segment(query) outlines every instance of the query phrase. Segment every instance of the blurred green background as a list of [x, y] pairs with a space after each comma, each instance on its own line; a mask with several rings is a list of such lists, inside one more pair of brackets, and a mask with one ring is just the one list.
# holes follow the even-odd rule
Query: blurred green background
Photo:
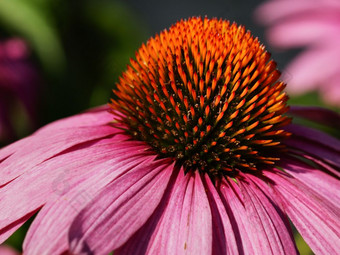
[[90, 107], [105, 104], [108, 100], [112, 87], [118, 76], [124, 69], [129, 59], [142, 41], [147, 38], [147, 30], [129, 9], [123, 1], [111, 1], [107, 0], [91, 1], [64, 1], [56, 0], [52, 1], [38, 0], [5, 0], [0, 2], [0, 35], [2, 39], [10, 37], [19, 37], [25, 39], [32, 51], [32, 60], [39, 70], [43, 81], [40, 88], [39, 116], [41, 125], [62, 117], [77, 113]]
[[[38, 122], [35, 128], [60, 118], [76, 114], [89, 108], [107, 103], [110, 97], [112, 89], [120, 74], [125, 68], [129, 60], [142, 42], [162, 29], [166, 28], [179, 19], [195, 15], [202, 15], [215, 16], [236, 21], [244, 25], [263, 41], [263, 28], [257, 27], [252, 18], [252, 12], [262, 1], [258, 0], [226, 1], [217, 0], [205, 1], [170, 1], [166, 2], [156, 1], [150, 1], [146, 2], [134, 0], [121, 1], [117, 0], [71, 0], [67, 1], [55, 0], [0, 0], [0, 40], [15, 37], [23, 38], [28, 44], [31, 51], [31, 60], [38, 70], [41, 80], [39, 85]], [[303, 104], [324, 105], [317, 93], [311, 93], [300, 97], [291, 99], [291, 103]], [[23, 238], [29, 222], [25, 226], [6, 242], [20, 251]], [[296, 52], [284, 53], [274, 52], [273, 56], [281, 69]], [[301, 254], [312, 254], [302, 239], [297, 235], [297, 241]], [[31, 133], [32, 129], [19, 128], [19, 138]], [[20, 124], [21, 115], [17, 115], [15, 122]]]

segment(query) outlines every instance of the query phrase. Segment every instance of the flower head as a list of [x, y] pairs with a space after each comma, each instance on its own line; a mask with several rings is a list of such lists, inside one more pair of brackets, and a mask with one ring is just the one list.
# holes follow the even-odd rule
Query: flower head
[[[39, 254], [43, 253], [106, 254], [112, 251], [116, 254], [297, 254], [287, 215], [316, 253], [336, 253], [339, 249], [339, 196], [340, 142], [324, 133], [301, 126], [289, 124], [290, 119], [285, 116], [287, 96], [282, 92], [284, 84], [278, 81], [279, 73], [262, 45], [241, 27], [223, 20], [192, 18], [180, 22], [149, 41], [141, 47], [114, 90], [116, 95], [108, 107], [103, 107], [49, 124], [32, 135], [0, 150], [0, 214], [0, 241], [5, 239], [34, 214], [38, 212], [26, 236], [23, 249], [26, 254]], [[336, 123], [340, 118], [337, 114], [313, 109], [320, 122], [332, 115]], [[291, 113], [310, 118], [303, 108], [292, 108]]]
[[30, 124], [32, 125], [36, 118], [36, 102], [38, 75], [32, 65], [28, 60], [28, 51], [27, 46], [23, 40], [19, 39], [8, 39], [10, 40], [0, 42], [0, 142], [5, 141], [9, 141], [15, 137], [15, 130], [13, 126], [11, 117], [14, 107], [18, 102], [23, 107], [29, 117]]
[[282, 91], [285, 86], [283, 82], [277, 82], [279, 75], [274, 61], [270, 60], [270, 55], [258, 41], [242, 27], [222, 20], [204, 20], [193, 18], [185, 22], [180, 22], [148, 41], [136, 54], [136, 61], [131, 59], [131, 64], [120, 80], [115, 91], [116, 99], [112, 100], [111, 107], [122, 115], [118, 122], [126, 126], [125, 130], [139, 140], [145, 141], [162, 156], [172, 158], [185, 167], [187, 171], [198, 169], [212, 175], [222, 176], [234, 174], [236, 170], [257, 170], [259, 165], [272, 164], [278, 159], [278, 148], [282, 147], [281, 140], [289, 134], [280, 128], [290, 121], [284, 114], [288, 109], [286, 105], [287, 96]]
[[269, 1], [260, 6], [256, 12], [259, 22], [269, 26], [268, 33], [268, 41], [274, 46], [286, 49], [296, 47], [302, 47], [307, 48], [286, 67], [286, 71], [289, 75], [289, 82], [288, 91], [292, 94], [299, 94], [314, 90], [320, 91], [325, 101], [334, 105], [340, 106], [340, 48], [340, 37], [339, 33], [340, 25], [340, 2], [336, 0], [314, 0], [312, 5], [310, 0], [278, 0], [274, 1]]

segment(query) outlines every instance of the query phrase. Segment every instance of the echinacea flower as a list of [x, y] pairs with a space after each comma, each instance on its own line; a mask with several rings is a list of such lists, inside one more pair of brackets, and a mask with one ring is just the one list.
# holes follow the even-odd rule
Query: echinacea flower
[[31, 125], [31, 127], [36, 118], [36, 111], [37, 89], [38, 77], [37, 72], [29, 61], [28, 58], [29, 55], [26, 43], [22, 39], [13, 38], [15, 39], [10, 39], [0, 42], [0, 141], [9, 141], [15, 137], [15, 131], [12, 116], [15, 108], [17, 108], [18, 104], [25, 110]]
[[260, 6], [256, 12], [259, 22], [269, 26], [268, 33], [268, 40], [271, 45], [284, 49], [301, 47], [306, 48], [302, 53], [287, 66], [286, 71], [288, 73], [289, 85], [287, 88], [291, 94], [299, 94], [314, 90], [320, 91], [325, 101], [340, 107], [340, 5], [340, 1], [336, 0], [276, 0], [274, 1], [269, 1]]
[[[280, 75], [264, 46], [243, 27], [223, 20], [192, 18], [179, 22], [152, 38], [139, 49], [114, 89], [115, 95], [109, 107], [102, 107], [49, 124], [28, 137], [8, 146], [0, 151], [0, 230], [0, 242], [4, 240], [30, 218], [37, 213], [23, 244], [24, 254], [107, 254], [112, 251], [116, 254], [296, 254], [297, 250], [292, 235], [289, 218], [313, 250], [319, 254], [334, 254], [340, 250], [339, 235], [339, 195], [340, 142], [322, 132], [290, 123], [290, 118], [285, 115], [288, 110], [286, 103], [285, 84], [277, 80]], [[303, 117], [304, 108], [296, 109], [298, 115]]]

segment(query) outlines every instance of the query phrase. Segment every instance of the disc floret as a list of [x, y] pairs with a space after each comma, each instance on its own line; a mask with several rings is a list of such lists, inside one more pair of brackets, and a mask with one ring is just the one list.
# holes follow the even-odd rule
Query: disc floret
[[152, 38], [137, 51], [135, 59], [131, 59], [130, 64], [120, 78], [114, 91], [115, 97], [111, 101], [111, 108], [120, 116], [118, 120], [129, 134], [137, 139], [147, 142], [161, 157], [172, 157], [188, 171], [198, 170], [206, 172], [212, 176], [229, 176], [241, 171], [255, 171], [264, 165], [273, 164], [279, 160], [278, 153], [283, 147], [281, 141], [290, 134], [280, 128], [289, 123], [290, 119], [283, 115], [288, 109], [286, 102], [288, 98], [283, 91], [285, 83], [278, 81], [280, 74], [276, 68], [276, 64], [262, 45], [243, 27], [223, 20], [211, 19], [191, 18], [178, 23]]

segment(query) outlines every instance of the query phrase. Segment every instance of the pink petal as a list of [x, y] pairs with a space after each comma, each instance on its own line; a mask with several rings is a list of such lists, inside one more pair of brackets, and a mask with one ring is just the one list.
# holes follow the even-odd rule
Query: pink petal
[[339, 169], [340, 167], [340, 160], [339, 153], [335, 152], [328, 148], [314, 143], [313, 142], [304, 140], [304, 139], [297, 138], [295, 139], [290, 139], [285, 141], [285, 144], [290, 146], [292, 149], [296, 150], [296, 149], [300, 150], [307, 155], [309, 155], [326, 163], [331, 165], [333, 167]]
[[109, 159], [115, 151], [113, 146], [114, 138], [113, 142], [103, 145], [89, 147], [88, 143], [84, 148], [76, 148], [76, 150], [59, 156], [46, 161], [33, 168], [31, 171], [25, 173], [0, 189], [0, 208], [2, 208], [2, 217], [0, 221], [0, 228], [25, 214], [42, 206], [51, 196], [62, 192], [66, 192], [68, 187], [58, 187], [58, 185], [66, 183], [68, 186], [76, 184], [81, 175], [88, 175], [88, 169]]
[[284, 159], [281, 165], [280, 165], [284, 170], [286, 172], [308, 186], [312, 190], [322, 196], [324, 200], [327, 200], [335, 206], [340, 208], [340, 181], [328, 174], [316, 168], [299, 161], [295, 159], [293, 160]]
[[[7, 146], [0, 149], [0, 164], [7, 158], [13, 154], [16, 151], [21, 148], [21, 146], [27, 142], [30, 138], [31, 137], [26, 137], [11, 144]], [[1, 188], [1, 183], [0, 186]], [[1, 171], [0, 173], [1, 175]]]
[[[170, 179], [169, 184], [160, 203], [154, 213], [150, 217], [146, 223], [122, 246], [113, 252], [115, 255], [124, 254], [145, 254], [149, 246], [154, 244], [155, 242], [150, 240], [152, 235], [159, 239], [164, 239], [164, 235], [162, 235], [163, 228], [172, 232], [172, 229], [176, 226], [172, 220], [177, 214], [176, 212], [172, 212], [168, 215], [174, 205], [177, 210], [178, 206], [178, 197], [181, 197], [183, 192], [178, 193], [181, 189], [174, 190], [175, 187], [183, 185], [184, 184], [180, 182], [188, 182], [187, 178], [177, 177], [178, 173], [177, 169], [173, 170], [176, 171]], [[166, 242], [160, 241], [160, 243], [164, 246], [163, 250], [168, 250], [170, 255], [172, 250], [172, 245], [177, 243], [177, 235], [171, 235], [165, 232], [167, 238]], [[158, 224], [162, 216], [162, 224]], [[170, 197], [173, 197], [170, 201]], [[155, 237], [153, 237], [154, 241]], [[167, 248], [169, 245], [169, 249]]]
[[248, 216], [246, 210], [244, 206], [244, 202], [241, 197], [242, 197], [241, 191], [237, 185], [231, 180], [230, 182], [223, 182], [220, 189], [221, 195], [224, 199], [224, 204], [226, 208], [230, 207], [229, 212], [229, 217], [233, 225], [234, 233], [238, 245], [239, 253], [242, 254], [263, 254], [258, 251], [257, 234], [252, 231], [251, 227], [252, 223], [249, 221]]
[[239, 236], [239, 246], [242, 249], [240, 253], [253, 254], [297, 254], [297, 252], [293, 238], [291, 234], [291, 230], [287, 219], [283, 213], [271, 199], [249, 179], [245, 176], [246, 180], [238, 180], [238, 185], [231, 180], [229, 184], [230, 188], [227, 188], [227, 183], [221, 190], [225, 195], [225, 196], [233, 214], [239, 230], [236, 232]]
[[293, 223], [304, 239], [314, 252], [321, 254], [337, 254], [340, 249], [340, 244], [339, 240], [340, 236], [339, 230], [340, 226], [339, 220], [340, 214], [339, 210], [335, 206], [324, 199], [304, 184], [278, 171], [276, 172], [271, 172], [265, 171], [264, 175], [273, 181], [272, 188], [276, 191], [278, 200], [282, 201], [284, 209]]
[[333, 150], [338, 151], [340, 152], [340, 141], [324, 132], [305, 126], [292, 124], [286, 127], [287, 130], [293, 133], [294, 138], [298, 138], [296, 137], [302, 138], [308, 140], [312, 142], [318, 143], [323, 146], [327, 147]]
[[29, 136], [16, 142], [1, 149], [0, 154], [0, 163], [6, 158], [15, 152], [19, 150], [23, 146], [30, 143], [34, 143], [37, 141], [28, 141], [38, 133], [43, 132], [50, 130], [51, 131], [56, 132], [56, 129], [65, 129], [77, 127], [85, 127], [104, 126], [111, 121], [112, 121], [114, 116], [108, 112], [108, 107], [106, 106], [104, 107], [100, 107], [92, 109], [90, 111], [70, 117], [59, 120], [49, 124], [43, 127], [31, 136]]
[[297, 254], [297, 251], [291, 229], [287, 219], [283, 213], [272, 200], [269, 199], [266, 194], [250, 181], [246, 180], [240, 182], [241, 189], [243, 194], [245, 207], [247, 212], [248, 218], [252, 223], [253, 231], [258, 234], [257, 240], [260, 245], [257, 250], [266, 254]]
[[196, 170], [194, 178], [191, 179], [185, 192], [185, 195], [182, 207], [181, 218], [179, 224], [180, 225], [179, 240], [182, 240], [182, 245], [178, 244], [177, 247], [177, 254], [185, 253], [188, 254], [211, 254], [212, 250], [212, 223], [210, 208], [202, 181], [198, 172]]
[[154, 234], [150, 241], [150, 246], [148, 250], [148, 254], [211, 254], [212, 250], [212, 232], [210, 207], [201, 178], [198, 172], [193, 175], [188, 174], [184, 176], [182, 168], [172, 192], [169, 203], [165, 209], [164, 213], [157, 226]]
[[322, 159], [323, 161], [333, 165], [333, 166], [340, 167], [340, 141], [326, 134], [316, 130], [298, 125], [292, 124], [284, 128], [288, 131], [292, 132], [293, 136], [289, 139], [285, 140], [285, 144], [293, 148], [301, 150], [315, 157]]
[[[77, 147], [72, 151], [51, 159], [40, 164], [0, 189], [0, 206], [1, 210], [0, 229], [5, 228], [13, 222], [16, 221], [28, 213], [35, 211], [49, 201], [69, 191], [70, 187], [76, 186], [85, 179], [92, 178], [92, 174], [96, 174], [96, 169], [106, 162], [112, 159], [118, 160], [123, 157], [130, 157], [138, 153], [138, 150], [142, 150], [146, 147], [140, 143], [126, 142], [122, 143], [120, 138], [115, 137], [109, 139], [100, 141], [95, 144], [83, 144]], [[104, 167], [99, 170], [106, 171]], [[116, 143], [121, 143], [118, 147]]]
[[205, 175], [205, 184], [209, 200], [212, 213], [213, 233], [213, 250], [212, 254], [237, 254], [241, 252], [241, 250], [239, 246], [235, 236], [235, 232], [237, 232], [237, 227], [235, 222], [230, 211], [230, 207], [225, 205], [226, 201], [223, 201], [224, 197], [218, 193], [218, 188], [215, 187], [208, 176], [209, 175]]
[[[31, 170], [35, 166], [60, 153], [70, 148], [71, 147], [84, 142], [89, 142], [98, 139], [106, 137], [115, 133], [117, 133], [117, 130], [109, 126], [92, 126], [94, 127], [61, 129], [57, 131], [53, 130], [47, 130], [34, 134], [21, 143], [21, 146], [13, 154], [3, 161], [1, 163], [0, 182], [0, 186], [5, 184], [24, 173]], [[14, 144], [15, 148], [20, 144]], [[3, 153], [0, 150], [0, 155]], [[7, 150], [11, 150], [9, 147]]]
[[167, 192], [160, 205], [145, 225], [126, 243], [114, 253], [118, 255], [121, 254], [212, 254], [212, 230], [210, 209], [207, 197], [199, 173], [184, 175], [183, 169], [181, 169], [175, 182]]
[[327, 126], [340, 129], [340, 115], [337, 113], [328, 109], [324, 108], [317, 107], [303, 106], [291, 106], [290, 109], [289, 113], [295, 116], [313, 121]]
[[35, 211], [30, 213], [29, 213], [17, 220], [13, 222], [9, 225], [4, 228], [0, 229], [0, 244], [2, 243], [8, 238], [18, 229], [29, 219], [37, 212]]
[[122, 245], [147, 221], [158, 205], [168, 184], [171, 175], [173, 171], [173, 165], [163, 160], [150, 164], [142, 164], [140, 169], [123, 175], [115, 180], [106, 187], [79, 213], [71, 227], [69, 236], [71, 244], [71, 249], [73, 253], [90, 252], [103, 254], [108, 253]]
[[[305, 158], [308, 160], [309, 160], [315, 164], [317, 168], [324, 172], [337, 178], [340, 179], [340, 167], [334, 167], [329, 164], [328, 164], [320, 159], [317, 158], [311, 155], [304, 154], [303, 151], [300, 155], [304, 158]], [[296, 151], [297, 155], [299, 155], [298, 153], [297, 153]]]
[[93, 173], [91, 177], [84, 180], [76, 186], [70, 186], [70, 191], [44, 206], [35, 219], [30, 228], [26, 236], [24, 244], [24, 251], [28, 254], [60, 254], [68, 250], [68, 231], [71, 224], [78, 214], [102, 189], [112, 181], [124, 173], [134, 170], [136, 170], [145, 164], [151, 163], [154, 159], [154, 156], [129, 156], [126, 152], [121, 155], [115, 155], [115, 158], [108, 159], [93, 169]]

